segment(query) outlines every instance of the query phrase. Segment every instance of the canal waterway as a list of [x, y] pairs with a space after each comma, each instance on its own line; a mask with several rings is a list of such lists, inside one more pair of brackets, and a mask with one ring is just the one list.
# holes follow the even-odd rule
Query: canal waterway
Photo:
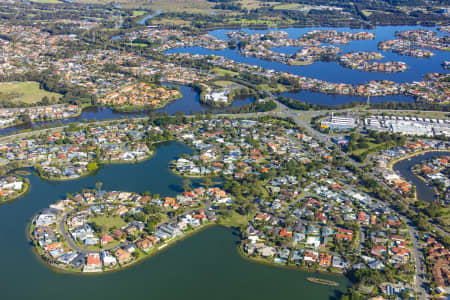
[[[101, 181], [105, 190], [121, 190], [139, 192], [149, 191], [162, 196], [174, 196], [182, 190], [182, 178], [171, 173], [168, 168], [168, 163], [182, 154], [191, 152], [190, 148], [177, 142], [159, 144], [155, 155], [149, 160], [135, 164], [105, 165], [96, 174], [72, 181], [56, 182], [42, 180], [33, 174], [29, 176], [31, 188], [28, 194], [14, 202], [0, 206], [0, 238], [2, 245], [0, 252], [2, 299], [12, 300], [33, 299], [93, 299], [231, 299], [287, 299], [291, 298], [306, 299], [339, 299], [339, 294], [349, 286], [348, 280], [341, 276], [314, 274], [313, 276], [340, 282], [339, 288], [319, 285], [306, 281], [309, 273], [254, 263], [240, 257], [236, 248], [238, 237], [232, 230], [221, 227], [211, 227], [189, 238], [178, 243], [164, 252], [127, 269], [109, 274], [87, 276], [55, 273], [46, 266], [35, 255], [32, 247], [26, 238], [27, 224], [38, 211], [65, 197], [66, 193], [78, 193], [84, 188], [95, 188], [95, 183]], [[198, 184], [199, 180], [192, 180], [194, 185]]]
[[[450, 51], [443, 51], [431, 50], [436, 54], [431, 58], [417, 58], [406, 56], [402, 56], [392, 52], [378, 50], [377, 46], [380, 41], [395, 39], [395, 31], [399, 31], [419, 29], [435, 30], [439, 36], [444, 34], [435, 27], [405, 26], [385, 26], [370, 30], [343, 28], [320, 28], [316, 27], [304, 28], [293, 28], [262, 30], [240, 29], [249, 33], [264, 33], [271, 30], [286, 31], [290, 38], [296, 38], [312, 30], [331, 30], [355, 32], [368, 31], [375, 33], [376, 37], [374, 40], [353, 41], [346, 45], [339, 45], [343, 50], [343, 54], [354, 51], [380, 51], [385, 57], [380, 61], [404, 61], [411, 67], [405, 72], [393, 74], [357, 71], [344, 68], [335, 62], [317, 62], [307, 66], [290, 66], [280, 63], [267, 61], [252, 57], [245, 57], [239, 54], [237, 49], [211, 50], [199, 47], [191, 47], [170, 49], [164, 53], [213, 54], [226, 57], [233, 60], [282, 72], [289, 72], [297, 75], [320, 79], [332, 82], [356, 84], [385, 79], [397, 82], [408, 82], [422, 80], [424, 75], [428, 73], [439, 72], [443, 73], [447, 72], [440, 66], [443, 61], [450, 60]], [[170, 114], [181, 111], [187, 114], [203, 111], [219, 111], [201, 104], [199, 100], [199, 93], [189, 87], [179, 85], [184, 97], [170, 103], [159, 111], [166, 112]], [[297, 93], [283, 93], [284, 96], [310, 103], [328, 105], [335, 105], [353, 102], [366, 102], [367, 98], [363, 97], [342, 95], [330, 95], [307, 91], [301, 91]], [[100, 108], [92, 107], [83, 111], [81, 115], [71, 119], [35, 123], [32, 127], [40, 127], [46, 124], [53, 124], [59, 122], [63, 124], [85, 120], [101, 120], [114, 118], [143, 116], [143, 113], [119, 113], [107, 108]], [[413, 102], [414, 98], [399, 95], [393, 96], [370, 97], [371, 103], [392, 102]], [[225, 40], [230, 40], [226, 34], [231, 29], [222, 29], [208, 32], [213, 36]], [[10, 134], [28, 128], [28, 125], [0, 129], [0, 135]], [[279, 47], [272, 50], [287, 53], [295, 53], [301, 47]], [[254, 102], [253, 97], [242, 100], [234, 100], [232, 107], [245, 105]], [[153, 17], [160, 12], [153, 13], [142, 18], [141, 22]]]
[[[147, 114], [143, 112], [126, 113], [114, 111], [109, 108], [105, 108], [97, 106], [92, 106], [83, 110], [79, 116], [67, 119], [41, 122], [36, 122], [30, 125], [31, 124], [22, 125], [0, 129], [0, 135], [12, 134], [18, 131], [31, 128], [36, 128], [60, 123], [65, 124], [76, 122], [93, 120], [94, 121], [123, 118], [128, 118], [141, 117]], [[163, 108], [156, 110], [158, 112], [164, 112], [172, 115], [178, 112], [182, 112], [186, 114], [198, 113], [203, 111], [220, 112], [224, 110], [216, 108], [200, 103], [200, 94], [192, 88], [187, 86], [178, 85], [183, 97], [170, 102]], [[236, 107], [253, 103], [255, 98], [250, 97], [243, 99], [235, 99], [229, 107]]]
[[140, 25], [145, 25], [147, 20], [151, 19], [156, 16], [162, 13], [161, 11], [157, 10], [155, 12], [147, 15], [142, 18], [138, 23]]
[[[353, 41], [346, 45], [338, 45], [342, 50], [342, 54], [357, 51], [374, 51], [382, 53], [384, 57], [380, 62], [393, 61], [401, 61], [406, 63], [410, 68], [404, 72], [394, 73], [363, 72], [356, 70], [348, 69], [341, 66], [336, 62], [318, 62], [305, 66], [291, 66], [277, 62], [267, 61], [252, 57], [245, 57], [238, 53], [238, 49], [210, 50], [199, 47], [191, 47], [170, 49], [164, 53], [185, 53], [223, 56], [238, 62], [259, 66], [281, 72], [288, 72], [296, 75], [309, 77], [336, 83], [342, 83], [357, 84], [364, 83], [374, 80], [390, 80], [396, 82], [406, 82], [419, 81], [423, 80], [423, 76], [428, 73], [439, 72], [448, 72], [442, 68], [441, 63], [446, 60], [450, 60], [450, 51], [444, 51], [430, 50], [436, 54], [430, 58], [417, 58], [408, 56], [404, 56], [388, 51], [382, 51], [377, 48], [379, 42], [387, 40], [396, 39], [395, 32], [400, 31], [420, 29], [432, 30], [436, 31], [439, 36], [444, 34], [438, 31], [436, 27], [404, 26], [381, 26], [373, 29], [328, 28], [324, 27], [294, 28], [261, 30], [241, 29], [243, 31], [250, 33], [265, 33], [273, 30], [287, 32], [290, 38], [296, 39], [300, 36], [312, 30], [331, 30], [351, 32], [369, 31], [376, 35], [375, 39], [369, 40]], [[235, 31], [239, 29], [222, 29], [208, 32], [212, 35], [223, 40], [230, 40], [226, 34], [228, 31]], [[281, 47], [271, 49], [274, 51], [293, 54], [302, 47]]]
[[438, 152], [428, 152], [423, 154], [417, 155], [409, 159], [402, 160], [394, 164], [393, 169], [404, 178], [409, 182], [415, 185], [416, 189], [417, 197], [420, 201], [427, 202], [432, 202], [435, 194], [433, 189], [430, 185], [423, 181], [418, 178], [411, 170], [412, 167], [423, 162], [434, 158], [439, 156], [446, 155], [450, 155], [450, 152], [446, 151]]

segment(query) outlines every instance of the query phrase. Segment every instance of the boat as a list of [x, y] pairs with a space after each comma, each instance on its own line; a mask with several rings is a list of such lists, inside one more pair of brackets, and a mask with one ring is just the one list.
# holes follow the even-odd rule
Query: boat
[[311, 282], [326, 285], [333, 286], [337, 286], [340, 284], [334, 281], [319, 278], [311, 277], [307, 277], [307, 280]]

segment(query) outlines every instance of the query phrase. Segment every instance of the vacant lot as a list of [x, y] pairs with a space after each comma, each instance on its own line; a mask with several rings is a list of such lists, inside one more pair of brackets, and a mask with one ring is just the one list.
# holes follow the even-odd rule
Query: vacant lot
[[276, 10], [296, 10], [300, 9], [304, 7], [305, 6], [297, 3], [287, 3], [289, 4], [285, 4], [275, 5], [274, 8]]
[[220, 80], [218, 81], [214, 81], [214, 85], [218, 86], [219, 87], [228, 87], [234, 85], [235, 85], [237, 84], [231, 81], [224, 80]]
[[44, 96], [47, 96], [49, 99], [53, 97], [58, 99], [62, 96], [56, 93], [48, 92], [39, 88], [39, 83], [35, 82], [8, 82], [4, 83], [0, 83], [0, 94], [1, 92], [0, 98], [4, 98], [1, 96], [5, 96], [12, 101], [22, 102], [30, 104], [35, 103], [41, 101]]
[[117, 216], [109, 216], [101, 215], [103, 216], [98, 216], [90, 218], [89, 221], [91, 223], [96, 223], [99, 227], [103, 227], [107, 230], [109, 230], [112, 228], [121, 228], [125, 226], [126, 224], [124, 220], [121, 217]]

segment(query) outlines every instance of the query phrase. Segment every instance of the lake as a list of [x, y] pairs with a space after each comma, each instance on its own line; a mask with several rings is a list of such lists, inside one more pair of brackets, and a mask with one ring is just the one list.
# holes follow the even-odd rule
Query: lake
[[[183, 96], [180, 98], [170, 102], [163, 108], [156, 110], [158, 112], [164, 112], [172, 115], [178, 112], [183, 112], [187, 114], [197, 113], [202, 111], [219, 112], [223, 112], [223, 109], [216, 108], [200, 103], [200, 94], [192, 88], [187, 86], [168, 84], [163, 84], [165, 85], [178, 86]], [[36, 122], [31, 125], [34, 128], [60, 123], [65, 124], [87, 120], [102, 120], [124, 118], [132, 118], [146, 115], [146, 112], [128, 113], [116, 112], [109, 108], [105, 108], [97, 106], [92, 106], [83, 110], [80, 116], [75, 117], [62, 120], [49, 121], [43, 122]], [[18, 131], [31, 128], [29, 124], [0, 129], [0, 135], [12, 134]], [[243, 99], [235, 99], [229, 107], [235, 107], [253, 103], [255, 98], [250, 97]]]
[[[183, 144], [175, 142], [158, 144], [156, 154], [149, 160], [136, 164], [120, 164], [103, 166], [95, 175], [72, 181], [60, 182], [43, 181], [34, 175], [28, 176], [31, 183], [30, 193], [12, 203], [0, 206], [0, 237], [2, 244], [0, 255], [2, 299], [81, 299], [162, 299], [265, 299], [269, 300], [294, 298], [305, 299], [339, 299], [339, 293], [345, 290], [350, 284], [348, 280], [341, 276], [314, 274], [314, 276], [337, 281], [341, 284], [338, 288], [314, 284], [305, 280], [311, 273], [253, 263], [240, 257], [236, 249], [238, 237], [232, 230], [221, 227], [212, 227], [178, 243], [160, 254], [148, 259], [137, 265], [115, 273], [100, 275], [87, 275], [57, 274], [47, 268], [33, 252], [32, 247], [26, 238], [26, 228], [33, 215], [70, 193], [80, 192], [84, 188], [94, 188], [96, 182], [103, 182], [103, 190], [120, 190], [142, 192], [149, 190], [154, 194], [165, 196], [173, 196], [182, 191], [182, 178], [171, 173], [168, 167], [169, 162], [184, 153], [190, 153], [191, 149]], [[194, 185], [198, 184], [199, 180], [192, 180]]]
[[[358, 84], [368, 82], [372, 80], [391, 80], [395, 82], [408, 82], [422, 80], [423, 76], [428, 73], [439, 72], [448, 72], [442, 68], [441, 63], [446, 60], [450, 60], [450, 52], [431, 50], [436, 54], [431, 58], [416, 58], [408, 56], [402, 56], [392, 52], [378, 50], [377, 47], [380, 41], [395, 39], [395, 31], [401, 31], [419, 29], [435, 30], [440, 35], [444, 35], [434, 27], [406, 26], [384, 26], [369, 30], [363, 29], [335, 28], [319, 27], [258, 30], [244, 29], [241, 30], [250, 33], [265, 33], [273, 30], [287, 32], [290, 38], [296, 39], [300, 36], [312, 30], [331, 30], [353, 32], [367, 31], [376, 34], [375, 40], [369, 40], [353, 41], [346, 45], [339, 45], [342, 49], [342, 54], [354, 51], [374, 51], [382, 53], [384, 57], [380, 62], [393, 61], [402, 61], [409, 65], [409, 69], [404, 72], [398, 73], [387, 73], [365, 72], [344, 68], [336, 62], [318, 62], [305, 66], [291, 66], [277, 62], [267, 61], [252, 57], [244, 57], [238, 53], [238, 49], [210, 50], [199, 47], [176, 48], [168, 50], [164, 53], [181, 53], [202, 54], [207, 55], [212, 54], [226, 57], [235, 61], [252, 65], [257, 65], [267, 69], [271, 69], [281, 72], [288, 72], [296, 75], [314, 78], [336, 83], [341, 83]], [[228, 31], [235, 31], [239, 29], [222, 29], [208, 32], [212, 35], [223, 40], [230, 40], [226, 34]], [[273, 51], [288, 53], [294, 53], [301, 47], [282, 47], [278, 48], [272, 48]]]

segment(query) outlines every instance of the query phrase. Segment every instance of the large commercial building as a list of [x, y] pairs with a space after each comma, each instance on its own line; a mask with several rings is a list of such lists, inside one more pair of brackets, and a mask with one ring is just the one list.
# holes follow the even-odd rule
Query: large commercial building
[[321, 121], [321, 126], [322, 128], [326, 128], [334, 130], [347, 130], [352, 129], [356, 127], [358, 123], [358, 118], [349, 116], [334, 116], [334, 114], [331, 114], [331, 117], [325, 120]]
[[367, 130], [385, 131], [389, 131], [393, 133], [398, 133], [407, 135], [426, 136], [450, 136], [450, 120], [446, 119], [439, 119], [404, 116], [385, 116], [379, 115], [377, 116], [372, 116], [364, 120], [364, 124]]

